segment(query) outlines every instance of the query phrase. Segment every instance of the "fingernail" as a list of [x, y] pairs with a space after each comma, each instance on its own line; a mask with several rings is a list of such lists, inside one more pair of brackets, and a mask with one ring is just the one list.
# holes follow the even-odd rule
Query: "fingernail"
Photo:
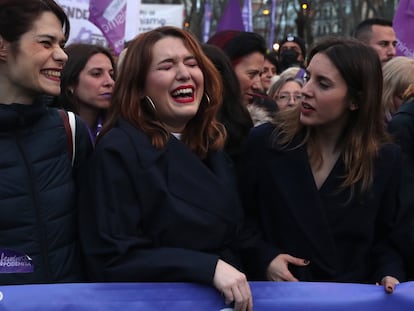
[[305, 259], [303, 262], [306, 266], [307, 265], [311, 262], [310, 261]]

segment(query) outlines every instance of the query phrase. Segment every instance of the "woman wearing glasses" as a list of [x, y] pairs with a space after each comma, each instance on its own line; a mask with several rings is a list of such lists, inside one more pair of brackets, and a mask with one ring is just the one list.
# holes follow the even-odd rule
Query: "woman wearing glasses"
[[276, 81], [270, 86], [268, 95], [275, 101], [280, 112], [288, 108], [292, 108], [297, 107], [300, 103], [302, 99], [301, 89], [303, 85], [303, 81], [296, 77], [301, 68], [297, 67], [293, 67], [285, 71], [284, 71]]
[[262, 260], [261, 266], [253, 266], [250, 272], [251, 278], [279, 281], [316, 281], [382, 284], [388, 294], [393, 292], [396, 285], [406, 277], [401, 256], [390, 242], [390, 237], [398, 226], [395, 220], [399, 210], [398, 193], [401, 171], [401, 153], [399, 147], [391, 143], [383, 125], [381, 102], [382, 88], [382, 67], [374, 49], [354, 40], [339, 38], [321, 42], [310, 51], [307, 80], [301, 91], [303, 97], [298, 107], [281, 111], [273, 123], [254, 128], [250, 133], [246, 156], [241, 163], [240, 190], [249, 220], [255, 220], [269, 245], [253, 253]]

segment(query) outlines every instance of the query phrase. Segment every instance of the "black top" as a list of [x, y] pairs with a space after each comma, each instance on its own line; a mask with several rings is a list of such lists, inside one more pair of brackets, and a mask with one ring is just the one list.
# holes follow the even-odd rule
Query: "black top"
[[306, 145], [289, 151], [273, 147], [271, 141], [274, 128], [269, 123], [252, 130], [245, 159], [241, 166], [240, 180], [243, 202], [251, 219], [255, 219], [266, 241], [271, 245], [259, 255], [267, 259], [264, 267], [255, 267], [252, 272], [255, 278], [264, 279], [266, 267], [275, 256], [283, 253], [309, 260], [310, 264], [305, 267], [289, 267], [296, 278], [303, 281], [362, 282], [376, 282], [388, 274], [400, 280], [404, 280], [404, 272], [401, 257], [388, 241], [389, 235], [394, 229], [396, 214], [398, 207], [397, 193], [400, 180], [401, 158], [399, 146], [389, 144], [381, 149], [375, 162], [375, 173], [374, 182], [370, 190], [362, 195], [356, 194], [351, 198], [351, 189], [346, 189], [338, 192], [344, 173], [344, 163], [340, 158], [319, 190], [316, 187], [307, 154]]

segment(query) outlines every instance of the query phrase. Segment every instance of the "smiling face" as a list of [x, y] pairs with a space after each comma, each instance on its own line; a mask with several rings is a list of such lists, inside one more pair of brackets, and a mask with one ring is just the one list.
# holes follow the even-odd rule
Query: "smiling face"
[[196, 115], [204, 92], [204, 78], [201, 70], [193, 53], [187, 49], [182, 39], [174, 37], [166, 37], [159, 40], [153, 47], [152, 51], [153, 57], [146, 79], [144, 94], [152, 99], [156, 109], [157, 116], [170, 132], [181, 132], [185, 127], [188, 121]]
[[93, 55], [92, 55], [79, 75], [79, 81], [74, 90], [74, 94], [78, 99], [82, 105], [86, 105], [98, 109], [105, 109], [109, 108], [114, 82], [113, 78], [114, 72], [111, 61], [105, 54], [98, 53]]
[[312, 126], [329, 129], [331, 131], [336, 131], [341, 132], [345, 125], [349, 115], [350, 111], [357, 108], [349, 101], [347, 94], [348, 88], [341, 74], [325, 54], [317, 53], [311, 60], [307, 69], [309, 79], [302, 89], [303, 100], [301, 110], [300, 120], [302, 124]]
[[18, 51], [15, 55], [11, 50], [11, 44], [3, 40], [2, 43], [8, 52], [6, 57], [7, 63], [6, 81], [8, 82], [7, 89], [8, 98], [6, 100], [10, 102], [27, 103], [31, 103], [36, 95], [43, 93], [57, 96], [60, 92], [60, 74], [64, 64], [67, 60], [67, 56], [62, 49], [65, 42], [65, 38], [62, 29], [62, 25], [56, 16], [50, 12], [43, 12], [34, 23], [32, 27], [29, 31], [22, 35], [18, 43]]

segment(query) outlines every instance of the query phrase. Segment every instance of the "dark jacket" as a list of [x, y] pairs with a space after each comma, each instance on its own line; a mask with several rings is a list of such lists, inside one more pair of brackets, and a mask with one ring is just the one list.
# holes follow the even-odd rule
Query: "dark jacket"
[[219, 258], [237, 267], [241, 264], [236, 253], [239, 233], [242, 222], [242, 209], [236, 189], [236, 182], [228, 158], [221, 152], [213, 152], [203, 161], [172, 135], [165, 148], [159, 150], [154, 148], [146, 135], [126, 121], [120, 120], [117, 126], [112, 129], [99, 140], [91, 163], [90, 177], [83, 188], [86, 192], [82, 195], [81, 230], [83, 249], [87, 257], [91, 281], [180, 281], [212, 283], [216, 265]]
[[[307, 153], [306, 146], [287, 151], [271, 146], [273, 126], [267, 124], [252, 130], [249, 140], [247, 155], [241, 166], [241, 191], [245, 205], [250, 217], [256, 219], [266, 241], [273, 246], [258, 255], [268, 260], [267, 265], [276, 255], [284, 253], [309, 260], [310, 264], [305, 267], [289, 267], [295, 277], [303, 281], [360, 282], [374, 283], [389, 274], [403, 281], [405, 276], [401, 257], [389, 243], [389, 236], [395, 225], [395, 216], [398, 206], [397, 193], [400, 175], [400, 151], [397, 145], [387, 145], [382, 148], [375, 163], [375, 174], [373, 186], [368, 193], [361, 195], [356, 194], [351, 198], [349, 188], [338, 192], [345, 170], [343, 160], [339, 159], [320, 189], [316, 188]], [[265, 267], [255, 267], [253, 273], [256, 278], [264, 278]], [[299, 140], [295, 140], [290, 147], [297, 144]]]
[[401, 187], [400, 192], [401, 210], [399, 216], [401, 223], [398, 231], [393, 240], [404, 255], [409, 273], [408, 280], [414, 280], [414, 98], [401, 105], [397, 113], [393, 117], [388, 125], [388, 129], [395, 139], [397, 144], [401, 146], [403, 157], [403, 165]]
[[[56, 109], [47, 108], [41, 103], [29, 105], [14, 104], [8, 105], [0, 104], [0, 214], [0, 250], [1, 256], [0, 265], [5, 264], [10, 250], [31, 257], [34, 270], [32, 273], [0, 273], [0, 284], [48, 283], [84, 281], [81, 271], [80, 253], [77, 232], [76, 189], [63, 121]], [[74, 173], [81, 165], [92, 148], [86, 127], [77, 119], [76, 141], [77, 149]], [[4, 265], [0, 271], [4, 271]]]

